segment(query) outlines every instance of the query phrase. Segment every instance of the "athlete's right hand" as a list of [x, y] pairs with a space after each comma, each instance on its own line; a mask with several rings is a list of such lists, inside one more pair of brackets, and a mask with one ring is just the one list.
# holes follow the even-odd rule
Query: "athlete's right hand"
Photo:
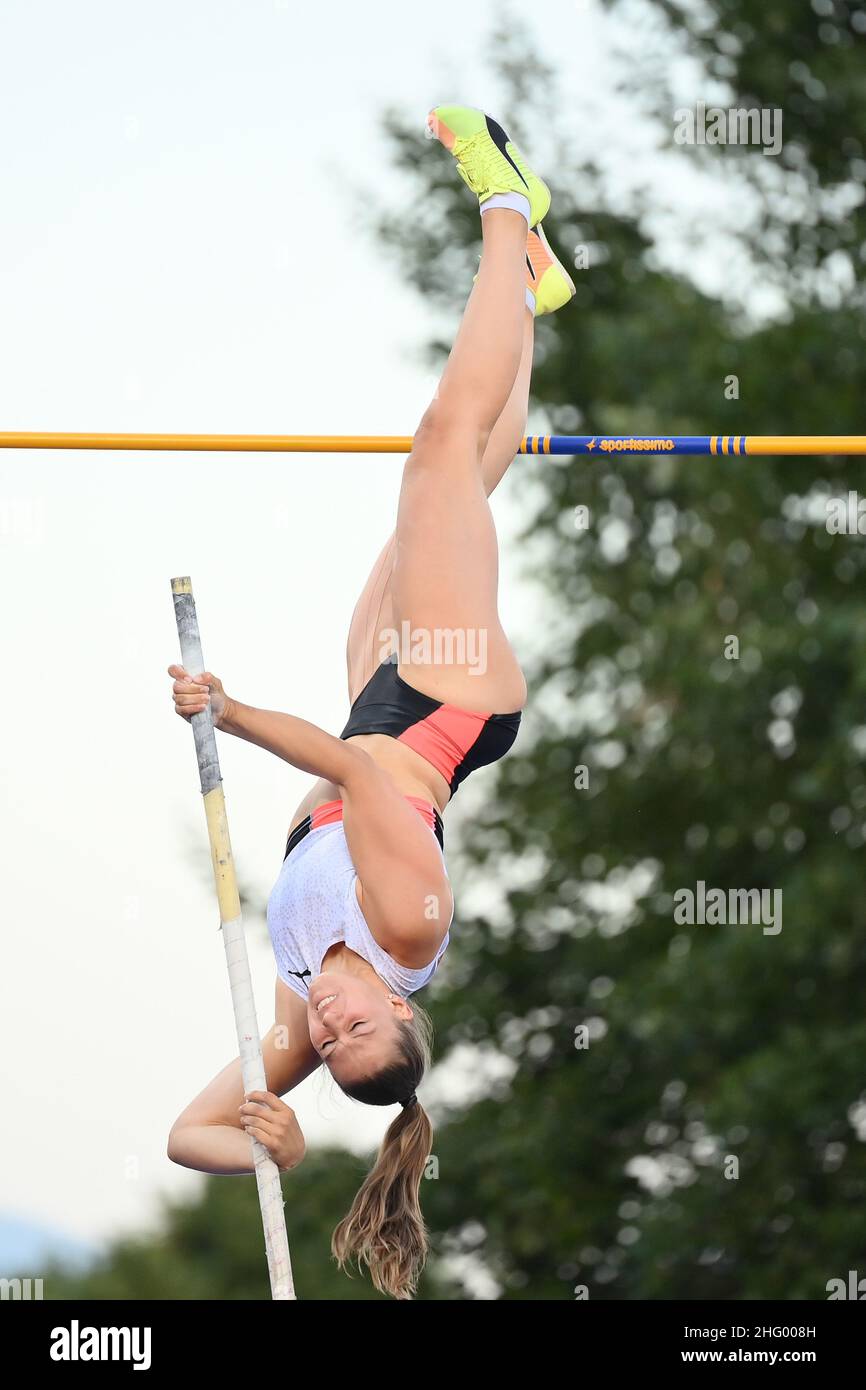
[[214, 725], [219, 728], [228, 704], [228, 699], [221, 681], [209, 671], [193, 677], [180, 665], [171, 665], [168, 669], [168, 674], [174, 678], [173, 695], [176, 713], [187, 720], [210, 706]]

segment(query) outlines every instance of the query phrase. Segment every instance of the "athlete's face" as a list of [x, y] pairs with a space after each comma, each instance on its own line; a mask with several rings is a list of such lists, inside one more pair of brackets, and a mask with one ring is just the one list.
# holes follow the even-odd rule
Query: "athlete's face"
[[377, 1073], [395, 1059], [398, 1044], [399, 1022], [413, 1018], [412, 1010], [405, 1000], [387, 990], [385, 985], [366, 981], [347, 973], [329, 971], [319, 975], [311, 982], [307, 1003], [309, 1030], [312, 1044], [339, 1083], [351, 1083]]

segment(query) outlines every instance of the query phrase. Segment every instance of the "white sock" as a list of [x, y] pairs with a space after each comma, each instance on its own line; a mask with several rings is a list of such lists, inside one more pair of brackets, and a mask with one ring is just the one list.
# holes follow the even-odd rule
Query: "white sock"
[[527, 307], [533, 315], [535, 315], [536, 307], [536, 295], [527, 286], [526, 291], [526, 303]]
[[520, 212], [525, 218], [529, 228], [530, 216], [530, 203], [528, 198], [518, 193], [494, 194], [480, 204], [481, 214], [494, 208], [508, 208]]

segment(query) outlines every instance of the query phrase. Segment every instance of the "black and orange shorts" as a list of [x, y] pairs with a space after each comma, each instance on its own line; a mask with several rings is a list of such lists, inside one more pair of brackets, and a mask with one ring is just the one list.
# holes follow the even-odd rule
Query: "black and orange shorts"
[[418, 753], [437, 770], [448, 784], [452, 795], [471, 772], [500, 759], [508, 752], [516, 739], [522, 713], [501, 714], [472, 712], [436, 700], [418, 691], [399, 676], [396, 655], [379, 666], [352, 706], [349, 719], [340, 736], [345, 739], [358, 735], [380, 733], [389, 735]]

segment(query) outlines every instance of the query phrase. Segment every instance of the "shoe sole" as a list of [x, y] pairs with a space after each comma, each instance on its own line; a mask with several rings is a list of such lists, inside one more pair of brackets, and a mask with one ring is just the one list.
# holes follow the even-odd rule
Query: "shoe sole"
[[576, 295], [576, 285], [562, 263], [553, 251], [544, 232], [541, 222], [540, 222], [532, 229], [542, 243], [553, 264], [557, 266], [563, 277], [570, 288], [572, 296]]

